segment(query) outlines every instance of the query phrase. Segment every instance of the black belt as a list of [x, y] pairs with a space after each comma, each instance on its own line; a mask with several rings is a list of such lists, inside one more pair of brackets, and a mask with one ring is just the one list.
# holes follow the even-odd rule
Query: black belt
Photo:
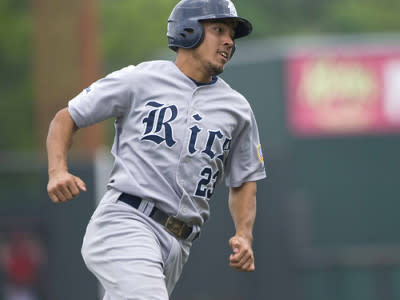
[[[149, 215], [149, 217], [165, 227], [167, 231], [175, 236], [180, 239], [187, 239], [193, 231], [193, 228], [182, 221], [172, 216], [170, 216], [161, 210], [154, 206], [154, 207]], [[136, 196], [130, 195], [131, 194], [122, 193], [117, 200], [119, 200], [137, 209], [138, 209], [142, 201], [142, 199]]]

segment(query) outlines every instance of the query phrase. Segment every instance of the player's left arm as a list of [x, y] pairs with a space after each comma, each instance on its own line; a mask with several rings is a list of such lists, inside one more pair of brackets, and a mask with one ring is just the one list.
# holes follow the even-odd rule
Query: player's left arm
[[254, 255], [252, 247], [253, 235], [253, 227], [256, 215], [256, 182], [245, 182], [239, 187], [231, 187], [229, 193], [229, 208], [232, 216], [236, 231], [236, 234], [228, 241], [233, 251], [229, 258], [230, 262], [230, 266], [239, 271], [244, 271], [249, 272], [255, 270], [255, 266]]

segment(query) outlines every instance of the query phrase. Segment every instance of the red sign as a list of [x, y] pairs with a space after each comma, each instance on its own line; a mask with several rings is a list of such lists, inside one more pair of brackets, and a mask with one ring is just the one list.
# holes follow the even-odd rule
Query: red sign
[[289, 56], [287, 62], [287, 74], [288, 116], [289, 126], [292, 132], [297, 135], [313, 135], [348, 134], [390, 132], [400, 132], [400, 47], [393, 49], [350, 48], [338, 49], [315, 49], [311, 51], [294, 53]]

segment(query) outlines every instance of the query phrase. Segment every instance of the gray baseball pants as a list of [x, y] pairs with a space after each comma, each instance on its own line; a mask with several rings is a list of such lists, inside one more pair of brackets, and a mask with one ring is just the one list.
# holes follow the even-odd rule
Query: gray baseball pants
[[105, 289], [105, 295], [103, 300], [168, 300], [177, 281], [188, 258], [191, 245], [190, 241], [178, 240], [170, 234], [159, 224], [140, 211], [117, 199], [121, 193], [113, 189], [109, 189], [105, 194], [90, 220], [83, 240], [82, 251], [83, 258], [88, 268], [97, 278]]

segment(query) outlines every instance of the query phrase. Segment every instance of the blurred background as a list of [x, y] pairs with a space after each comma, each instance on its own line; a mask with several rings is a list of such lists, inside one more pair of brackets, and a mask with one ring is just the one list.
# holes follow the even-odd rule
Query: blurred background
[[[249, 274], [236, 273], [228, 265], [229, 248], [228, 241], [234, 230], [228, 210], [226, 188], [221, 185], [212, 199], [210, 220], [192, 250], [191, 257], [171, 298], [178, 300], [236, 300], [259, 299], [288, 300], [400, 300], [400, 237], [398, 233], [400, 204], [400, 158], [400, 0], [335, 0], [327, 1], [305, 0], [235, 0], [238, 14], [253, 21], [254, 31], [250, 37], [237, 42], [237, 51], [222, 77], [249, 100], [257, 119], [269, 178], [258, 183], [258, 213], [254, 231], [255, 238], [256, 272]], [[45, 141], [49, 124], [55, 113], [90, 83], [122, 67], [153, 59], [174, 59], [174, 53], [167, 48], [166, 29], [167, 19], [177, 0], [31, 0], [0, 0], [0, 300], [47, 300], [100, 299], [101, 292], [94, 278], [86, 269], [80, 255], [81, 241], [88, 221], [102, 193], [112, 161], [109, 151], [114, 132], [112, 120], [78, 132], [70, 153], [70, 170], [86, 181], [89, 190], [73, 201], [60, 205], [53, 205], [46, 194], [47, 168]]]

